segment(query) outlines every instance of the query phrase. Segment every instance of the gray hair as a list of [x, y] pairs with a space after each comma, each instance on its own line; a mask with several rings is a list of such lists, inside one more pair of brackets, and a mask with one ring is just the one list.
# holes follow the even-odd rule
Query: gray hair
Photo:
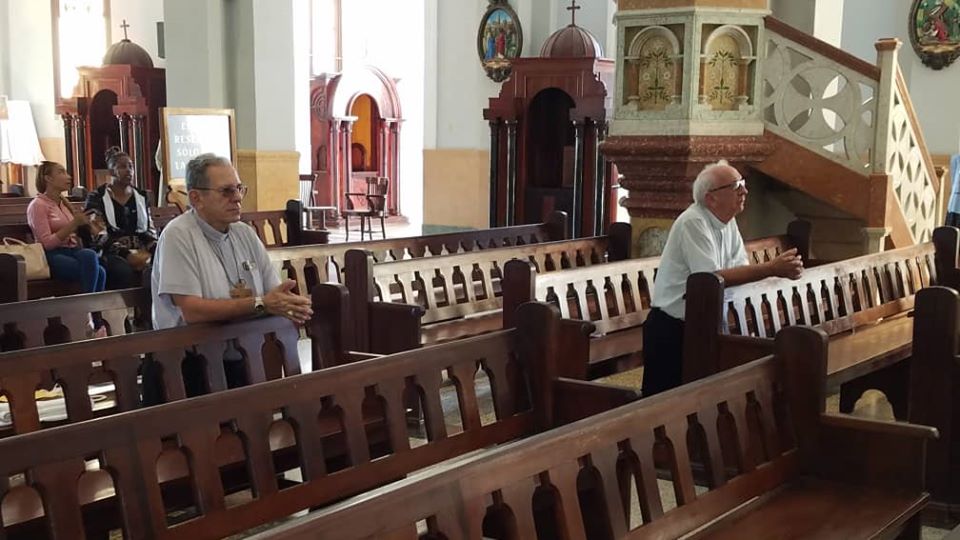
[[205, 153], [196, 156], [189, 161], [186, 166], [185, 183], [188, 191], [198, 188], [209, 187], [209, 180], [207, 174], [207, 170], [213, 166], [228, 166], [233, 167], [231, 161], [223, 157], [210, 153]]
[[716, 168], [730, 165], [726, 160], [722, 159], [717, 162], [706, 165], [702, 171], [697, 176], [693, 183], [692, 192], [694, 201], [699, 204], [703, 204], [707, 194], [713, 186], [716, 176]]

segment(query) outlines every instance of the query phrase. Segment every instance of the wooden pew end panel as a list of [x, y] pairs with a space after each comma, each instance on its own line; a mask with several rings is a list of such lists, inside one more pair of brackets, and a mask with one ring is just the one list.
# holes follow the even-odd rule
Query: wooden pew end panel
[[641, 397], [639, 391], [632, 388], [561, 377], [554, 381], [555, 405], [555, 420], [558, 425], [564, 425], [635, 401]]
[[826, 479], [870, 487], [895, 490], [923, 491], [925, 487], [926, 450], [928, 442], [939, 437], [937, 430], [932, 427], [906, 423], [874, 420], [843, 414], [824, 413], [820, 417], [820, 429], [818, 475]]
[[0, 255], [0, 303], [4, 303], [21, 301], [27, 299], [26, 263], [22, 256], [4, 253]]
[[370, 302], [368, 306], [369, 312], [369, 332], [370, 348], [369, 352], [383, 354], [389, 354], [419, 348], [421, 344], [421, 320], [424, 314], [424, 310], [420, 305], [379, 302]]

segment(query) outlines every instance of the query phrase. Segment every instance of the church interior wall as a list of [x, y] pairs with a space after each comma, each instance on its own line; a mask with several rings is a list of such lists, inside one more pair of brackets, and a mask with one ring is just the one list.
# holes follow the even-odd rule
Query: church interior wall
[[9, 88], [11, 60], [9, 55], [10, 51], [9, 22], [9, 0], [0, 0], [0, 95], [8, 95], [10, 92]]
[[[477, 58], [476, 35], [480, 19], [488, 5], [487, 0], [472, 0], [460, 2], [427, 0], [428, 33], [434, 20], [437, 33], [427, 36], [427, 83], [426, 104], [434, 104], [435, 110], [427, 112], [428, 123], [424, 152], [424, 223], [430, 225], [473, 227], [488, 225], [489, 161], [490, 134], [488, 124], [483, 120], [482, 110], [488, 106], [488, 100], [499, 93], [501, 85], [487, 78]], [[512, 0], [510, 4], [521, 20], [524, 35], [523, 56], [537, 56], [544, 41], [555, 31], [570, 23], [569, 0]], [[577, 13], [577, 24], [589, 30], [604, 45], [604, 52], [611, 56], [616, 37], [612, 19], [617, 7], [612, 0], [592, 0], [578, 3], [583, 7]], [[460, 208], [449, 197], [463, 197], [476, 197], [471, 204]], [[456, 174], [452, 174], [448, 164], [455, 164]]]
[[960, 108], [955, 106], [955, 89], [960, 87], [960, 61], [938, 71], [923, 65], [910, 44], [907, 24], [908, 14], [912, 4], [911, 0], [846, 0], [843, 21], [843, 49], [871, 62], [876, 62], [875, 40], [884, 37], [897, 37], [903, 44], [899, 51], [899, 60], [928, 148], [932, 154], [956, 154], [960, 148]]
[[114, 43], [124, 38], [124, 31], [120, 26], [125, 19], [128, 24], [127, 35], [130, 40], [144, 48], [151, 56], [156, 68], [166, 68], [166, 59], [159, 56], [158, 35], [157, 23], [164, 20], [164, 0], [111, 0], [110, 6], [111, 14], [111, 33], [110, 42]]

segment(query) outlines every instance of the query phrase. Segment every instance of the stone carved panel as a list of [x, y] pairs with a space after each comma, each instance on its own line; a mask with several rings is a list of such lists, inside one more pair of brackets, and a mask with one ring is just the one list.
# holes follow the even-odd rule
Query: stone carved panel
[[763, 64], [761, 106], [766, 127], [779, 135], [816, 151], [822, 155], [860, 174], [869, 174], [874, 150], [876, 105], [875, 98], [878, 92], [878, 82], [783, 37], [768, 31], [765, 46], [765, 56]]
[[[751, 80], [750, 67], [754, 59], [752, 41], [745, 31], [739, 27], [731, 25], [725, 25], [712, 29], [706, 38], [701, 59], [701, 72], [699, 98], [701, 104], [708, 105], [711, 110], [720, 111], [737, 111], [751, 100]], [[705, 27], [705, 32], [711, 28]]]
[[683, 64], [682, 44], [679, 38], [680, 29], [663, 26], [651, 26], [640, 29], [632, 39], [627, 52], [623, 94], [625, 103], [640, 111], [663, 111], [672, 105], [679, 104], [682, 96]]

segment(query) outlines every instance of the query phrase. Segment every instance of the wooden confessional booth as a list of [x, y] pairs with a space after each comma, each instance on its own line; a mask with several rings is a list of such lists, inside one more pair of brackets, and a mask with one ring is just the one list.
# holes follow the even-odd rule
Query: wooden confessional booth
[[63, 120], [66, 148], [66, 167], [77, 185], [92, 189], [109, 179], [104, 156], [105, 150], [111, 146], [118, 146], [131, 157], [135, 168], [135, 185], [158, 194], [160, 175], [153, 158], [160, 140], [159, 110], [166, 105], [165, 71], [154, 67], [149, 52], [125, 38], [111, 46], [106, 53], [101, 67], [78, 67], [80, 79], [71, 98], [58, 100], [56, 110]]
[[599, 152], [599, 145], [606, 135], [608, 119], [612, 116], [612, 98], [607, 97], [614, 87], [614, 61], [603, 59], [599, 43], [585, 30], [572, 24], [552, 35], [545, 43], [539, 58], [519, 58], [514, 61], [511, 77], [503, 83], [499, 96], [490, 100], [483, 117], [489, 122], [491, 136], [490, 227], [542, 222], [554, 209], [567, 212], [571, 225], [571, 235], [577, 237], [603, 234], [607, 225], [615, 219], [616, 202], [615, 167], [607, 162]]

